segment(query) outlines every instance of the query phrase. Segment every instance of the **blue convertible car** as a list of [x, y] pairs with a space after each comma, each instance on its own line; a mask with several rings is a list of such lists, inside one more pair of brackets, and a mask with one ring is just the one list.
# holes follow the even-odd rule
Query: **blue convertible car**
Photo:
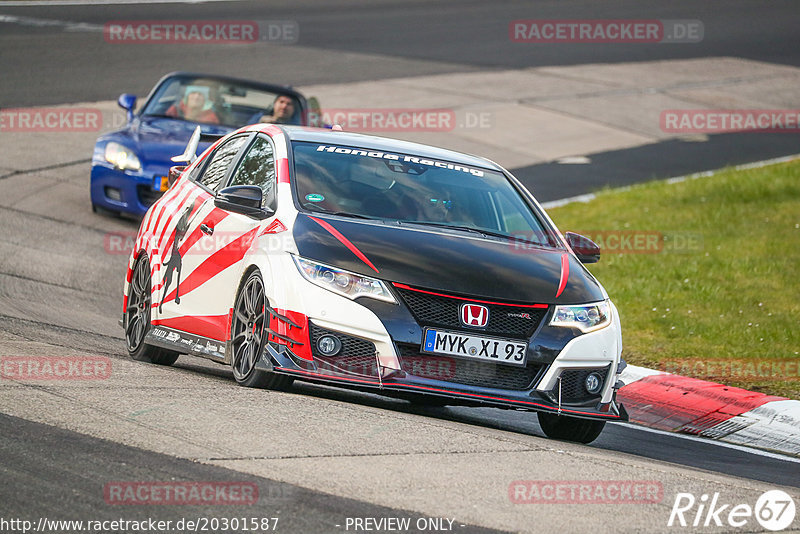
[[92, 209], [96, 212], [127, 213], [140, 216], [167, 190], [169, 169], [173, 164], [169, 158], [181, 153], [197, 126], [201, 127], [200, 153], [214, 140], [244, 125], [261, 122], [302, 125], [308, 122], [309, 104], [303, 96], [289, 87], [203, 74], [177, 72], [166, 75], [157, 83], [139, 112], [135, 113], [136, 95], [122, 94], [117, 103], [128, 112], [125, 128], [105, 134], [98, 138], [93, 153], [90, 185]]

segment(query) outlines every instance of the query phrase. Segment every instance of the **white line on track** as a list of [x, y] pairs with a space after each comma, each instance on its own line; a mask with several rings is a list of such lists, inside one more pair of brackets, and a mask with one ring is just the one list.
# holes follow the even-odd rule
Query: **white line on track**
[[[743, 164], [732, 167], [731, 170], [744, 170], [758, 168], [800, 159], [800, 154], [780, 157]], [[545, 209], [551, 209], [577, 202], [587, 203], [595, 199], [597, 194], [589, 193], [541, 203], [541, 206]], [[713, 176], [726, 168], [707, 171], [655, 181], [664, 181], [669, 184], [678, 183], [689, 180]], [[612, 192], [616, 192], [629, 190], [636, 185], [631, 186], [624, 186], [612, 189]]]
[[80, 22], [64, 21], [21, 16], [7, 15], [0, 14], [0, 23], [4, 23], [17, 24], [22, 26], [41, 27], [61, 27], [66, 31], [103, 32], [103, 26], [99, 25]]
[[800, 458], [793, 457], [736, 444], [729, 443], [722, 441], [685, 434], [671, 432], [655, 429], [626, 422], [613, 422], [612, 424], [624, 426], [634, 429], [652, 433], [684, 439], [727, 448], [736, 450], [752, 454], [800, 464]]

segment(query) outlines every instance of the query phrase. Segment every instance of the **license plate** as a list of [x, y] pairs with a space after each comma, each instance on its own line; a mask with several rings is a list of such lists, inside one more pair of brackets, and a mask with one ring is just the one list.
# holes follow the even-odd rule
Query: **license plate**
[[474, 335], [461, 332], [454, 332], [428, 328], [424, 332], [423, 344], [421, 348], [422, 352], [433, 354], [456, 356], [483, 361], [512, 365], [525, 366], [526, 360], [527, 342], [522, 342]]
[[153, 182], [153, 189], [156, 191], [163, 192], [167, 191], [169, 187], [168, 178], [167, 176], [155, 176]]

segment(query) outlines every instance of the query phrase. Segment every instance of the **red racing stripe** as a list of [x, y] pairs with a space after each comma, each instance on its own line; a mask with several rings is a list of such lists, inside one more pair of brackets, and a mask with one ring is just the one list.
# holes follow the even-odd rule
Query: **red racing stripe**
[[786, 399], [706, 381], [672, 374], [658, 374], [645, 377], [621, 388], [617, 394], [617, 400], [623, 404], [628, 412], [631, 421], [662, 430], [697, 434], [729, 419], [772, 401]]
[[288, 158], [279, 158], [277, 162], [277, 169], [278, 183], [290, 183], [289, 171]]
[[[194, 216], [195, 216], [206, 200], [211, 195], [209, 195], [203, 191], [192, 201], [192, 205], [188, 220], [191, 221]], [[178, 217], [173, 217], [176, 223], [166, 240], [159, 248], [163, 255], [167, 250], [171, 250], [175, 237], [175, 233], [174, 231], [177, 225]], [[183, 211], [179, 212], [183, 214]]]
[[[309, 361], [313, 361], [313, 357], [310, 345], [310, 341], [308, 320], [307, 316], [302, 313], [276, 308], [275, 311], [301, 327], [299, 329], [291, 326], [273, 315], [270, 315], [270, 319], [269, 326], [272, 331], [277, 333], [280, 337], [271, 334], [267, 337], [269, 341], [288, 346], [294, 355]], [[293, 340], [297, 343], [288, 342], [281, 337]]]
[[287, 230], [286, 226], [278, 219], [274, 219], [259, 235], [264, 235], [281, 233]]
[[184, 316], [166, 319], [158, 319], [152, 321], [154, 325], [159, 325], [189, 333], [211, 338], [218, 341], [227, 341], [226, 332], [229, 327], [227, 325], [229, 316], [227, 315], [209, 316]]
[[377, 273], [379, 273], [379, 271], [365, 255], [351, 242], [342, 234], [327, 222], [312, 216], [308, 217], [316, 222], [335, 237], [360, 259]]
[[[165, 250], [164, 241], [167, 230], [170, 226], [170, 224], [173, 220], [172, 218], [168, 218], [162, 228], [156, 243], [161, 253]], [[174, 205], [170, 200], [169, 204], [170, 208], [173, 212], [173, 216], [176, 209], [178, 207], [191, 195], [193, 188], [190, 184], [185, 189], [185, 194], [178, 200], [177, 193]], [[183, 194], [182, 190], [179, 194]]]
[[544, 309], [548, 308], [548, 304], [534, 304], [530, 305], [522, 304], [515, 304], [505, 303], [469, 298], [464, 298], [451, 295], [433, 292], [419, 289], [400, 283], [393, 283], [394, 286], [399, 288], [427, 294], [449, 298], [456, 300], [466, 301], [479, 303], [513, 307], [527, 307], [531, 308]]
[[[200, 228], [199, 224], [179, 247], [179, 254], [183, 257], [186, 253], [199, 239], [205, 235]], [[201, 223], [209, 224], [212, 228], [228, 216], [228, 212], [215, 207], [210, 213]]]
[[165, 211], [166, 207], [166, 203], [165, 203], [160, 206], [160, 207], [158, 215], [152, 228], [148, 230], [148, 233], [154, 233], [157, 229], [159, 226], [162, 217]]
[[[182, 281], [179, 287], [181, 296], [186, 295], [230, 266], [241, 260], [250, 246], [258, 228], [253, 228], [214, 253], [203, 261], [200, 265], [191, 272], [186, 279]], [[176, 294], [177, 288], [171, 291], [164, 299], [165, 302], [174, 299]]]
[[259, 128], [259, 131], [264, 132], [268, 134], [273, 137], [282, 134], [282, 132], [279, 127], [278, 127], [273, 124], [269, 124], [269, 125]]
[[561, 269], [560, 280], [558, 288], [555, 297], [558, 298], [563, 291], [567, 283], [569, 276], [569, 255], [566, 253], [562, 253], [561, 258]]

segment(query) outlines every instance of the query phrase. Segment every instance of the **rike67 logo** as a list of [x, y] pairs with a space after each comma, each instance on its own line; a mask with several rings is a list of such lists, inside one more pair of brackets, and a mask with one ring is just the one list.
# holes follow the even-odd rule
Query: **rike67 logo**
[[694, 527], [693, 532], [697, 531], [697, 527], [728, 527], [752, 529], [755, 525], [751, 524], [753, 519], [766, 531], [780, 531], [789, 528], [794, 520], [796, 511], [794, 499], [783, 490], [770, 490], [760, 495], [754, 506], [745, 503], [739, 504], [725, 503], [717, 491], [713, 495], [703, 494], [699, 499], [690, 493], [677, 493], [667, 524], [670, 527]]

